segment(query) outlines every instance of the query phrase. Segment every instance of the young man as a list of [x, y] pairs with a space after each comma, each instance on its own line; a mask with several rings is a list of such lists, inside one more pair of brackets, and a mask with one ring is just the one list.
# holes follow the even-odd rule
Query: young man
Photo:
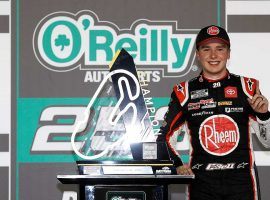
[[[270, 146], [270, 114], [268, 110], [268, 100], [260, 93], [258, 81], [252, 78], [243, 77], [232, 74], [227, 70], [226, 65], [227, 61], [230, 57], [230, 40], [226, 32], [223, 28], [212, 25], [202, 29], [198, 34], [196, 41], [196, 56], [202, 66], [202, 73], [197, 77], [189, 81], [183, 82], [174, 86], [168, 110], [165, 116], [158, 140], [167, 142], [171, 156], [177, 168], [178, 174], [195, 174], [195, 179], [188, 188], [188, 199], [193, 200], [254, 200], [259, 198], [256, 177], [251, 134], [249, 129], [252, 122], [258, 121], [260, 125], [256, 127], [256, 133], [260, 141], [266, 146]], [[184, 165], [174, 149], [172, 144], [176, 141], [177, 135], [176, 131], [181, 127], [186, 127], [190, 137], [191, 148], [189, 165]]]

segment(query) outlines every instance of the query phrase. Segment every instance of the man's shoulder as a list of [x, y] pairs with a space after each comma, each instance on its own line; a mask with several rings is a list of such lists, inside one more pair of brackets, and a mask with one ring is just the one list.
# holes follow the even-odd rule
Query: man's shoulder
[[240, 80], [243, 79], [247, 79], [248, 80], [249, 79], [257, 81], [256, 80], [255, 78], [245, 76], [232, 73], [229, 73], [229, 74], [231, 78], [240, 79]]
[[256, 90], [257, 80], [255, 78], [239, 75], [237, 75], [230, 73], [230, 76], [234, 79], [235, 79], [239, 80], [242, 88], [245, 94], [250, 98], [253, 96]]
[[183, 93], [183, 91], [184, 89], [186, 93], [189, 89], [190, 85], [193, 85], [195, 83], [196, 85], [197, 81], [199, 81], [200, 76], [197, 76], [197, 77], [184, 81], [180, 81], [180, 82], [174, 85], [174, 90], [179, 92]]
[[237, 74], [231, 73], [229, 73], [229, 76], [233, 78], [234, 78], [238, 79], [242, 76]]
[[181, 105], [183, 106], [187, 101], [189, 97], [189, 81], [183, 81], [179, 83], [174, 86], [173, 90]]

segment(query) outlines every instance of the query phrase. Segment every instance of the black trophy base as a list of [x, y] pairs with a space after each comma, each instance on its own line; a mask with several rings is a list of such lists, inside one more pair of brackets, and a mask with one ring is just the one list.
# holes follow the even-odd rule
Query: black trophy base
[[80, 200], [168, 200], [168, 191], [167, 186], [153, 185], [119, 185], [107, 186], [109, 185], [103, 186], [95, 186], [81, 185], [80, 192]]

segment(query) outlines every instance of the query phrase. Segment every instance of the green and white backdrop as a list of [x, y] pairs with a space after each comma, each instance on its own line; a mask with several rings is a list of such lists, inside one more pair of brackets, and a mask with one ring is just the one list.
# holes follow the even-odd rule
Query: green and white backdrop
[[[180, 81], [190, 79], [199, 73], [199, 68], [196, 63], [195, 56], [194, 42], [196, 34], [201, 27], [211, 24], [216, 24], [224, 27], [228, 30], [232, 43], [232, 54], [229, 63], [229, 68], [231, 72], [259, 79], [262, 92], [270, 99], [269, 81], [270, 24], [270, 1], [264, 0], [260, 1], [250, 0], [243, 1], [233, 0], [165, 0], [138, 0], [134, 1], [118, 0], [111, 1], [107, 0], [0, 0], [0, 161], [0, 189], [1, 199], [24, 200], [37, 200], [76, 199], [77, 187], [73, 185], [61, 185], [56, 178], [56, 174], [76, 174], [75, 157], [71, 151], [70, 138], [75, 122], [82, 116], [82, 111], [87, 105], [107, 71], [109, 63], [117, 49], [124, 47], [133, 55], [138, 71], [144, 71], [144, 78], [148, 81], [155, 108], [153, 115], [155, 120], [161, 120], [165, 112], [172, 86]], [[270, 159], [269, 151], [261, 146], [254, 137], [254, 145], [256, 160], [259, 170], [262, 199], [265, 200], [269, 198], [270, 177], [269, 173]], [[170, 199], [177, 199], [184, 196], [184, 186], [174, 185], [170, 187]], [[187, 160], [188, 147], [185, 143], [185, 138], [180, 138], [177, 146]]]

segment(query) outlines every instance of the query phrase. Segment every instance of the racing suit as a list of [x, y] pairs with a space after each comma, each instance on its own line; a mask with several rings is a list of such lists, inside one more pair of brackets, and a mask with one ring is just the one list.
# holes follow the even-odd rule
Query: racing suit
[[[165, 115], [163, 123], [160, 129], [160, 134], [157, 139], [159, 141], [166, 141], [172, 158], [176, 167], [183, 165], [182, 161], [173, 147], [176, 142], [177, 134], [176, 130], [183, 126], [187, 127], [191, 146], [189, 166], [190, 166], [195, 175], [195, 180], [189, 185], [187, 195], [188, 199], [195, 200], [254, 200], [259, 198], [257, 187], [256, 175], [250, 128], [253, 123], [257, 136], [264, 146], [270, 146], [270, 113], [255, 113], [249, 104], [246, 98], [252, 98], [255, 92], [257, 83], [255, 79], [238, 76], [228, 72], [224, 78], [214, 81], [206, 79], [202, 74], [195, 78], [189, 81], [183, 82], [174, 86], [167, 113]], [[254, 121], [260, 122], [260, 132], [258, 127]]]

